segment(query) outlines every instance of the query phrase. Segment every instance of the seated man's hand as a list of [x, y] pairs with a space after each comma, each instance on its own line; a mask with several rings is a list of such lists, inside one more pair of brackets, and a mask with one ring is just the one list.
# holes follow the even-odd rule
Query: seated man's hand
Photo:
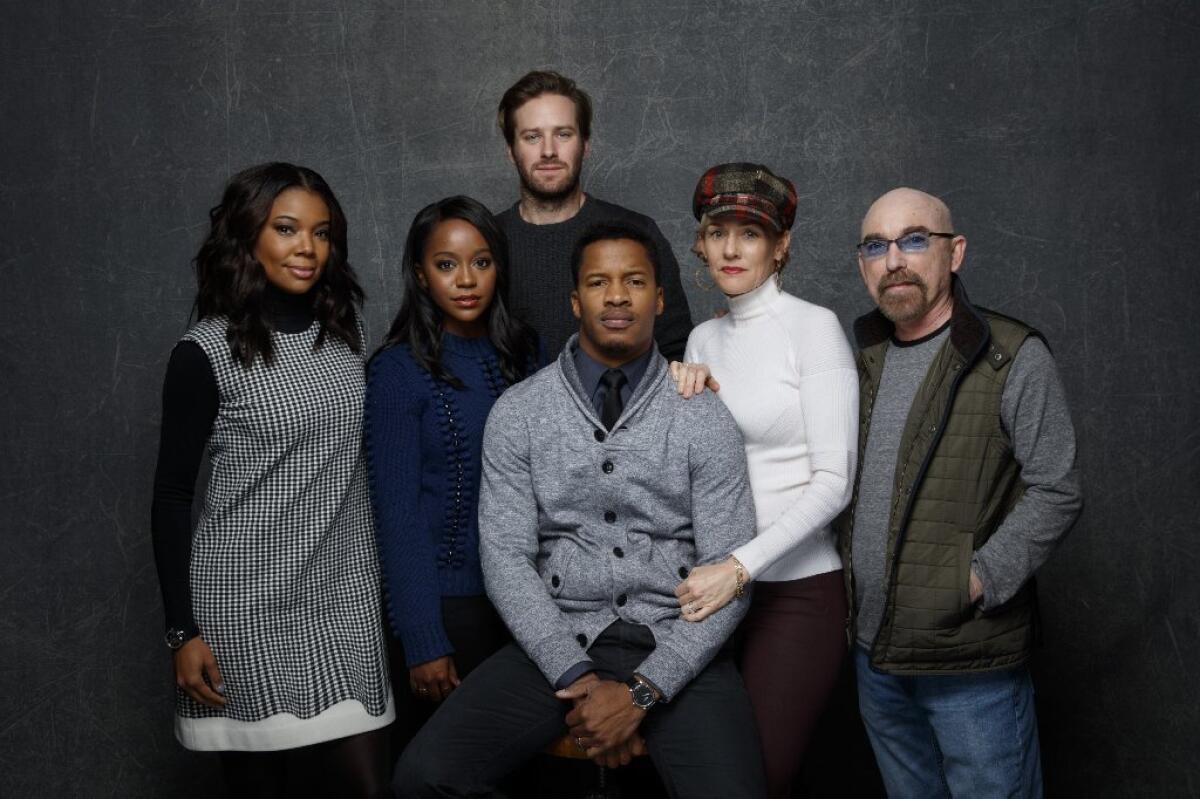
[[592, 757], [593, 762], [602, 767], [611, 768], [627, 765], [636, 757], [646, 753], [645, 741], [637, 731], [625, 742], [613, 748]]
[[590, 688], [587, 686], [599, 682], [600, 678], [593, 672], [588, 672], [577, 679], [564, 689], [556, 692], [556, 696], [561, 699], [570, 699], [576, 708], [587, 699]]
[[[594, 758], [627, 742], [634, 735], [646, 712], [633, 704], [628, 687], [623, 683], [611, 680], [597, 680], [594, 684], [578, 686], [578, 682], [556, 694], [561, 699], [582, 699], [567, 715], [565, 719], [571, 735], [590, 758]], [[621, 752], [617, 751], [617, 763], [621, 762]]]

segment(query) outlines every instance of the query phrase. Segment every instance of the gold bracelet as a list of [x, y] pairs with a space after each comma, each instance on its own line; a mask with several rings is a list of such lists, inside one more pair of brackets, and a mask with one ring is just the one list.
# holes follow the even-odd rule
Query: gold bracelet
[[742, 564], [735, 556], [731, 555], [729, 557], [733, 562], [735, 569], [735, 598], [741, 599], [745, 593], [746, 571]]

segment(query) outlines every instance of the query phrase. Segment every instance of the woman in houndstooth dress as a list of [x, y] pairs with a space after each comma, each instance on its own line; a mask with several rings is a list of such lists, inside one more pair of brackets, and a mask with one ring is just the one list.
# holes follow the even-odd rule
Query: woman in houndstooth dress
[[[380, 618], [379, 573], [362, 448], [363, 342], [356, 311], [363, 295], [346, 260], [346, 220], [328, 185], [315, 171], [275, 162], [246, 170], [231, 178], [221, 203], [211, 213], [211, 232], [196, 258], [198, 321], [171, 354], [164, 386], [163, 419], [152, 519], [153, 538], [177, 683], [176, 736], [188, 749], [220, 751], [227, 782], [235, 795], [274, 795], [297, 782], [295, 767], [302, 762], [329, 781], [329, 794], [372, 796], [386, 791], [389, 763], [385, 727], [394, 719]], [[198, 525], [189, 523], [195, 482], [206, 448], [212, 468]]]

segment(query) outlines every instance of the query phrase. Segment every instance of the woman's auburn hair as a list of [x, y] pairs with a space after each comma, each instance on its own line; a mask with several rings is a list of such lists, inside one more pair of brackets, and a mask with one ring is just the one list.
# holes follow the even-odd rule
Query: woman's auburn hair
[[377, 354], [393, 346], [406, 345], [416, 363], [435, 378], [457, 389], [465, 386], [442, 362], [443, 314], [419, 279], [426, 243], [434, 228], [441, 222], [453, 219], [465, 221], [478, 231], [488, 246], [496, 273], [493, 298], [484, 312], [488, 338], [496, 350], [502, 375], [509, 385], [515, 384], [534, 371], [539, 364], [537, 336], [533, 329], [510, 313], [508, 307], [509, 273], [509, 251], [507, 236], [487, 207], [471, 197], [456, 195], [431, 203], [416, 214], [408, 232], [401, 265], [403, 296], [400, 307]]
[[320, 196], [329, 211], [329, 256], [315, 285], [309, 292], [314, 316], [321, 327], [313, 349], [319, 349], [330, 336], [341, 340], [355, 352], [364, 351], [357, 313], [365, 297], [348, 259], [347, 220], [328, 183], [315, 170], [279, 161], [252, 166], [234, 175], [226, 184], [221, 202], [210, 210], [210, 230], [193, 261], [197, 282], [194, 310], [198, 319], [221, 316], [227, 319], [227, 339], [233, 359], [247, 369], [260, 357], [269, 366], [274, 356], [271, 327], [265, 316], [266, 274], [253, 253], [260, 234], [268, 222], [274, 200], [286, 189], [300, 188]]

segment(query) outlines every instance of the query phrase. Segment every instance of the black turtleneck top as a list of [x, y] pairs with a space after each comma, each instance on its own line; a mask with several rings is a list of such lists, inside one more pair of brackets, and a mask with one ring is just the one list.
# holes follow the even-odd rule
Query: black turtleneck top
[[[199, 345], [189, 340], [176, 344], [168, 362], [163, 390], [160, 442], [153, 492], [151, 528], [154, 553], [164, 604], [166, 628], [183, 630], [190, 637], [198, 632], [192, 613], [189, 578], [192, 537], [192, 508], [196, 482], [207, 442], [218, 411], [218, 389], [210, 363]], [[267, 321], [274, 330], [283, 333], [300, 333], [314, 322], [311, 296], [288, 294], [268, 283], [264, 305]]]

